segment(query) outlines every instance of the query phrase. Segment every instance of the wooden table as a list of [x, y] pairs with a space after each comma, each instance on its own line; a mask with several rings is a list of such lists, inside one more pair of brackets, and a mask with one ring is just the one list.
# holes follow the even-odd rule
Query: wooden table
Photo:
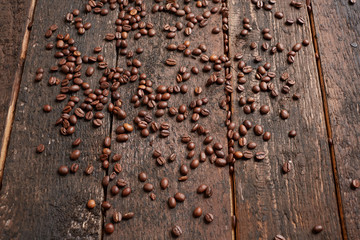
[[[351, 4], [346, 0], [333, 0], [301, 1], [302, 8], [290, 7], [290, 1], [277, 1], [270, 11], [260, 9], [249, 0], [226, 0], [223, 14], [213, 14], [205, 27], [195, 26], [191, 35], [187, 37], [178, 31], [174, 39], [167, 39], [162, 27], [183, 19], [167, 13], [150, 13], [155, 2], [148, 0], [144, 1], [148, 10], [146, 21], [153, 23], [157, 35], [136, 40], [129, 40], [130, 51], [140, 47], [145, 51], [134, 56], [142, 62], [141, 70], [154, 84], [154, 89], [160, 85], [188, 85], [188, 93], [172, 95], [169, 106], [178, 106], [206, 96], [209, 101], [205, 106], [210, 112], [209, 117], [200, 117], [199, 124], [210, 131], [213, 141], [222, 144], [226, 159], [229, 151], [246, 151], [228, 137], [233, 135], [226, 123], [233, 122], [236, 132], [241, 123], [246, 119], [272, 133], [271, 140], [265, 142], [250, 129], [246, 141], [254, 141], [258, 145], [254, 153], [261, 151], [267, 155], [262, 161], [240, 159], [225, 167], [217, 167], [208, 160], [189, 173], [187, 182], [178, 181], [180, 165], [190, 165], [187, 147], [180, 139], [187, 134], [195, 144], [195, 159], [204, 147], [204, 137], [190, 130], [195, 124], [188, 119], [181, 124], [167, 114], [160, 118], [153, 117], [160, 124], [167, 121], [170, 125], [170, 136], [160, 138], [158, 132], [146, 138], [141, 137], [138, 129], [131, 133], [129, 141], [120, 144], [116, 140], [116, 128], [125, 122], [131, 123], [139, 110], [147, 107], [134, 108], [130, 100], [139, 87], [137, 82], [121, 86], [122, 109], [128, 114], [126, 120], [119, 120], [112, 114], [105, 114], [101, 128], [93, 128], [90, 122], [80, 121], [76, 126], [76, 132], [70, 136], [62, 136], [54, 124], [65, 105], [54, 100], [60, 88], [47, 86], [48, 78], [53, 75], [61, 79], [65, 76], [59, 72], [52, 74], [47, 70], [58, 62], [53, 56], [55, 50], [45, 51], [45, 43], [53, 41], [57, 33], [69, 33], [76, 41], [77, 48], [83, 55], [96, 56], [93, 52], [94, 47], [101, 46], [103, 55], [109, 67], [126, 67], [127, 60], [116, 46], [116, 41], [104, 41], [105, 34], [114, 32], [114, 23], [119, 13], [118, 8], [105, 16], [82, 12], [87, 1], [1, 0], [1, 62], [0, 135], [2, 139], [0, 163], [0, 239], [172, 239], [171, 228], [178, 224], [183, 230], [182, 239], [272, 239], [279, 233], [287, 239], [360, 239], [360, 191], [351, 187], [351, 181], [360, 178], [359, 120], [360, 32], [360, 3]], [[248, 82], [238, 91], [239, 61], [232, 60], [219, 72], [219, 77], [232, 76], [226, 80], [226, 92], [222, 84], [205, 85], [211, 73], [201, 71], [204, 64], [196, 57], [184, 57], [182, 53], [168, 51], [164, 48], [171, 43], [180, 44], [189, 39], [192, 50], [202, 44], [206, 44], [208, 56], [226, 54], [231, 59], [241, 52], [245, 62], [256, 69], [259, 65], [251, 60], [257, 55], [272, 66], [269, 71], [276, 73], [273, 83], [280, 95], [275, 98], [270, 97], [269, 92], [253, 93], [251, 88], [259, 82], [254, 77], [256, 70], [246, 77]], [[127, 180], [132, 188], [130, 197], [115, 196], [109, 192], [116, 180], [104, 188], [101, 183], [104, 176], [111, 174], [114, 163], [105, 171], [99, 159], [105, 136], [111, 137], [111, 152], [121, 154], [122, 171], [118, 176]], [[77, 137], [82, 138], [79, 172], [62, 177], [56, 173], [60, 165], [72, 165], [69, 155], [73, 150], [71, 143]], [[79, 8], [84, 21], [93, 25], [81, 38], [73, 25], [64, 21], [65, 14]], [[269, 104], [271, 111], [263, 116], [258, 110], [247, 116], [239, 104], [240, 96], [253, 97], [258, 106]], [[110, 222], [114, 211], [135, 213], [134, 218], [116, 223], [114, 234], [104, 234], [104, 225]], [[189, 81], [178, 83], [175, 77], [180, 66], [192, 67], [199, 66], [200, 72], [192, 75]], [[153, 184], [156, 198], [153, 202], [138, 178], [139, 172], [147, 172], [148, 182]], [[301, 49], [296, 55], [293, 65], [287, 62], [287, 54], [296, 43], [300, 43], [305, 39], [310, 40], [310, 45]], [[159, 168], [153, 155], [154, 150], [160, 151], [165, 158], [176, 152], [177, 159]], [[215, 221], [207, 225], [202, 218], [192, 218], [192, 211], [199, 206], [203, 209], [203, 214], [212, 213]], [[177, 192], [186, 194], [186, 200], [170, 210], [166, 200]], [[286, 95], [281, 90], [286, 83], [278, 79], [286, 71], [296, 83]], [[195, 192], [200, 183], [213, 187], [213, 194], [209, 199]], [[272, 47], [281, 42], [286, 50], [273, 54], [260, 48], [266, 41]], [[82, 76], [95, 89], [104, 71], [97, 71], [90, 77]], [[244, 17], [249, 18], [252, 29], [246, 37], [240, 35]], [[44, 37], [46, 31], [54, 22], [60, 27], [49, 40]], [[33, 82], [38, 67], [45, 68], [44, 78], [40, 83]], [[164, 176], [170, 180], [170, 187], [162, 191], [159, 183]], [[273, 40], [265, 41], [261, 33], [264, 28], [268, 28]], [[176, 67], [168, 67], [164, 63], [167, 58], [174, 58], [178, 63]], [[291, 116], [283, 121], [278, 115], [285, 108]], [[225, 35], [210, 33], [215, 25], [224, 30]], [[97, 205], [90, 211], [86, 206], [88, 199], [94, 199]], [[102, 211], [101, 203], [106, 200], [113, 206], [107, 211]], [[323, 225], [323, 231], [317, 235], [312, 232], [315, 225]], [[53, 108], [50, 113], [43, 113], [42, 106], [49, 103]], [[83, 170], [90, 165], [94, 167], [92, 175], [84, 175]], [[39, 155], [35, 150], [39, 144], [45, 144], [45, 151]], [[289, 163], [292, 170], [285, 174], [282, 169], [284, 163]], [[198, 96], [194, 95], [194, 87], [203, 87], [203, 93]], [[296, 138], [287, 137], [290, 130], [297, 130]], [[196, 14], [203, 10], [197, 9], [193, 0], [190, 5]], [[279, 11], [284, 13], [283, 20], [273, 17]], [[252, 42], [259, 44], [255, 50], [249, 49]], [[209, 8], [222, 5], [209, 1]], [[292, 98], [294, 93], [301, 95], [299, 101]], [[286, 24], [287, 19], [295, 20], [294, 25]], [[302, 24], [295, 23], [301, 17]]]

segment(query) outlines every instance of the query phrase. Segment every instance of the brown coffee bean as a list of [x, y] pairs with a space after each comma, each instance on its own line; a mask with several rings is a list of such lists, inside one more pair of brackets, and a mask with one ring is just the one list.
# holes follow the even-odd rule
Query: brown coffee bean
[[70, 172], [72, 173], [76, 173], [78, 171], [79, 167], [80, 166], [76, 163], [73, 163], [70, 168]]
[[360, 180], [356, 179], [355, 179], [351, 181], [351, 188], [356, 189], [360, 187]]
[[112, 234], [114, 231], [114, 225], [111, 223], [107, 223], [104, 228], [106, 234]]
[[114, 212], [112, 216], [112, 219], [114, 223], [118, 223], [121, 222], [122, 218], [122, 214], [119, 212]]
[[292, 169], [291, 163], [289, 162], [285, 162], [282, 167], [282, 169], [283, 173], [287, 173], [291, 171]]
[[200, 207], [196, 207], [193, 212], [193, 216], [196, 218], [199, 218], [202, 214], [202, 209]]
[[176, 199], [173, 197], [169, 197], [168, 200], [168, 204], [170, 208], [175, 208], [176, 206]]
[[177, 60], [173, 59], [169, 58], [170, 59], [167, 59], [165, 63], [167, 64], [165, 65], [171, 66], [175, 66], [177, 62], [175, 61]]
[[205, 191], [207, 188], [208, 187], [204, 184], [201, 184], [197, 189], [197, 193], [201, 193], [205, 192]]
[[42, 153], [45, 149], [45, 146], [43, 144], [39, 144], [36, 149], [37, 154], [38, 153]]
[[280, 113], [280, 117], [285, 120], [286, 119], [290, 118], [289, 117], [289, 115], [288, 111], [284, 110], [281, 110]]
[[209, 186], [208, 186], [205, 191], [205, 194], [204, 194], [206, 198], [208, 198], [212, 196], [213, 195], [213, 191], [211, 187]]
[[67, 166], [63, 165], [64, 166], [60, 166], [58, 169], [58, 173], [63, 176], [66, 176], [68, 174], [69, 170], [69, 168]]
[[87, 175], [93, 174], [91, 173], [94, 171], [94, 167], [91, 165], [87, 166], [87, 167], [84, 172], [85, 172], [86, 176]]
[[177, 192], [174, 196], [174, 197], [176, 200], [176, 201], [180, 202], [184, 202], [186, 198], [186, 197], [183, 193]]
[[120, 187], [124, 187], [128, 184], [126, 180], [122, 179], [118, 179], [116, 183], [117, 186]]
[[317, 225], [313, 227], [313, 233], [316, 234], [317, 234], [323, 231], [323, 227], [321, 225]]
[[180, 170], [180, 174], [184, 176], [188, 174], [189, 170], [187, 166], [183, 164], [182, 166], [181, 164]]
[[92, 76], [94, 72], [95, 71], [93, 67], [88, 67], [86, 71], [86, 75], [88, 76]]
[[95, 208], [96, 204], [95, 200], [91, 199], [89, 201], [88, 199], [87, 206], [90, 210], [91, 209]]
[[144, 191], [149, 192], [151, 192], [154, 188], [152, 184], [150, 183], [146, 183], [143, 187]]
[[145, 172], [141, 172], [140, 174], [139, 172], [138, 178], [141, 182], [145, 182], [147, 179], [147, 174]]
[[292, 131], [289, 131], [288, 135], [290, 138], [294, 138], [296, 136], [297, 132], [294, 130], [290, 130]]
[[131, 191], [131, 188], [129, 187], [127, 187], [123, 189], [122, 193], [122, 197], [128, 197], [126, 196], [130, 195]]
[[173, 236], [178, 237], [182, 235], [182, 229], [178, 226], [177, 225], [172, 227], [172, 231], [171, 231]]
[[204, 219], [206, 223], [209, 223], [213, 222], [214, 218], [213, 214], [209, 213], [207, 213], [204, 217]]
[[130, 212], [123, 214], [123, 218], [124, 220], [128, 220], [134, 217], [135, 214], [133, 212]]
[[80, 150], [74, 150], [70, 155], [70, 159], [73, 160], [77, 160], [80, 156], [81, 153]]
[[122, 172], [122, 168], [120, 164], [119, 163], [115, 163], [114, 166], [114, 170], [117, 174], [118, 173]]
[[286, 240], [284, 236], [283, 238], [283, 236], [279, 234], [275, 236], [274, 239], [275, 240]]

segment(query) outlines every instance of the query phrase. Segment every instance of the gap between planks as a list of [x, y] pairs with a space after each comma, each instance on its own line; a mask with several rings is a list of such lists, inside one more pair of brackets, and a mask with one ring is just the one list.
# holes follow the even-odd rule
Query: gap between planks
[[7, 114], [5, 128], [2, 143], [0, 155], [0, 191], [2, 187], [2, 182], [6, 159], [9, 142], [13, 124], [16, 106], [17, 101], [20, 88], [23, 71], [25, 61], [27, 53], [30, 36], [32, 26], [33, 22], [35, 9], [37, 0], [32, 0], [30, 6], [23, 40], [22, 45], [20, 57], [16, 71], [13, 84], [10, 103], [9, 108]]
[[328, 142], [330, 151], [330, 156], [335, 186], [337, 204], [338, 206], [338, 212], [340, 220], [341, 229], [343, 240], [348, 240], [345, 218], [344, 217], [343, 207], [339, 182], [339, 177], [337, 169], [336, 159], [334, 147], [333, 140], [332, 130], [330, 120], [328, 104], [327, 100], [326, 87], [323, 73], [321, 60], [317, 38], [316, 28], [313, 14], [311, 1], [307, 1], [308, 13], [310, 21], [312, 38], [315, 52], [316, 63], [318, 71], [321, 94], [323, 103], [323, 107], [325, 119], [328, 138]]

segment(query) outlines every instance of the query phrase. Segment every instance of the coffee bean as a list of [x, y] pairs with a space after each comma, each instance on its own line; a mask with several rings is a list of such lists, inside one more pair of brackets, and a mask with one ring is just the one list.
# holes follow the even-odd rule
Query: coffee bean
[[126, 196], [130, 195], [131, 191], [131, 188], [129, 187], [127, 187], [123, 189], [122, 193], [122, 197], [128, 197]]
[[165, 158], [163, 157], [158, 157], [156, 160], [156, 161], [159, 166], [163, 166], [166, 162]]
[[169, 162], [172, 162], [176, 160], [176, 155], [177, 154], [173, 153], [169, 156], [169, 159], [168, 157]]
[[86, 175], [90, 175], [94, 170], [94, 167], [91, 165], [87, 166], [87, 167], [84, 172], [85, 172]]
[[263, 134], [263, 127], [259, 125], [255, 125], [254, 127], [254, 131], [255, 135], [259, 136]]
[[176, 206], [176, 199], [173, 197], [169, 197], [168, 200], [168, 204], [170, 208], [175, 208]]
[[281, 110], [280, 113], [280, 117], [285, 120], [286, 119], [290, 118], [289, 117], [289, 115], [288, 111], [284, 110]]
[[199, 218], [202, 214], [202, 209], [200, 207], [196, 207], [193, 212], [193, 216], [196, 218]]
[[209, 223], [213, 222], [214, 218], [213, 214], [209, 213], [207, 213], [204, 217], [204, 219], [206, 223]]
[[63, 165], [64, 166], [60, 166], [58, 169], [58, 173], [63, 176], [66, 176], [68, 174], [69, 170], [69, 168], [67, 166]]
[[208, 198], [212, 196], [213, 195], [213, 191], [211, 187], [209, 186], [208, 186], [205, 191], [205, 195], [204, 193], [205, 197], [207, 197]]
[[289, 162], [285, 162], [282, 167], [282, 169], [283, 173], [287, 173], [291, 171], [292, 169], [291, 163]]
[[263, 136], [263, 140], [265, 141], [269, 141], [271, 138], [271, 133], [269, 132], [265, 132]]
[[247, 148], [250, 149], [255, 149], [257, 145], [255, 142], [250, 142], [247, 144]]
[[156, 199], [156, 195], [154, 193], [150, 193], [149, 196], [152, 201], [155, 201]]
[[115, 154], [112, 158], [113, 162], [117, 162], [121, 160], [122, 156], [119, 154]]
[[349, 4], [353, 5], [354, 4], [356, 3], [356, 0], [349, 0]]
[[39, 144], [36, 149], [37, 154], [38, 153], [42, 153], [45, 149], [45, 146], [43, 144]]
[[356, 179], [355, 179], [351, 181], [351, 188], [356, 189], [360, 187], [360, 180]]
[[263, 160], [265, 158], [266, 154], [263, 152], [257, 152], [255, 155], [255, 159], [259, 161]]
[[122, 168], [120, 164], [119, 163], [115, 163], [114, 166], [114, 170], [116, 173], [120, 173], [122, 170]]
[[317, 225], [313, 227], [313, 233], [316, 234], [317, 234], [323, 231], [323, 227], [321, 225]]
[[197, 189], [197, 193], [201, 193], [205, 192], [206, 188], [207, 190], [207, 185], [203, 184], [201, 184]]
[[74, 150], [70, 155], [70, 159], [73, 160], [77, 160], [80, 156], [81, 153], [80, 150]]
[[192, 169], [196, 169], [199, 165], [200, 163], [198, 159], [193, 159], [190, 165], [190, 166]]
[[117, 186], [120, 187], [124, 187], [128, 184], [126, 180], [122, 179], [118, 179], [116, 183]]
[[89, 201], [88, 199], [87, 206], [90, 210], [91, 209], [95, 208], [96, 205], [95, 200], [91, 199]]
[[124, 220], [128, 220], [134, 217], [135, 214], [133, 212], [130, 212], [123, 214], [123, 218]]
[[294, 138], [296, 135], [297, 134], [295, 130], [290, 130], [292, 131], [289, 131], [288, 135], [290, 138]]
[[225, 167], [227, 163], [225, 159], [223, 158], [216, 158], [215, 162], [216, 166], [221, 167]]
[[176, 200], [176, 201], [180, 202], [184, 202], [186, 198], [186, 197], [183, 193], [177, 192], [174, 196], [174, 197]]
[[114, 232], [114, 225], [112, 223], [108, 223], [105, 225], [105, 229], [104, 229], [107, 234], [110, 234]]
[[147, 174], [144, 172], [140, 172], [142, 173], [139, 173], [138, 177], [141, 182], [145, 182], [147, 179]]
[[143, 187], [144, 191], [149, 192], [151, 192], [154, 188], [152, 184], [150, 183], [146, 183]]
[[249, 151], [244, 151], [243, 154], [243, 158], [246, 159], [251, 159], [253, 157], [253, 153]]
[[187, 166], [185, 165], [181, 165], [180, 170], [180, 174], [184, 176], [188, 174], [189, 170]]
[[122, 214], [119, 212], [114, 212], [112, 216], [112, 219], [114, 223], [116, 223], [121, 222], [122, 218]]
[[107, 201], [103, 201], [101, 205], [102, 209], [105, 211], [109, 210], [111, 208], [111, 204]]
[[86, 75], [88, 76], [92, 76], [94, 72], [95, 71], [93, 67], [88, 67], [86, 71]]
[[172, 231], [173, 236], [178, 237], [182, 235], [182, 229], [180, 227], [176, 225], [177, 226], [173, 226], [172, 228], [172, 230], [171, 233]]
[[175, 66], [177, 62], [175, 61], [177, 60], [173, 59], [169, 58], [170, 59], [167, 59], [165, 63], [167, 64], [165, 65], [171, 66]]
[[166, 190], [164, 189], [168, 188], [169, 184], [169, 180], [166, 178], [162, 178], [160, 182], [160, 185], [163, 190]]
[[80, 166], [76, 163], [73, 163], [70, 168], [70, 170], [72, 173], [76, 173], [78, 171], [79, 167]]
[[276, 12], [274, 15], [276, 18], [281, 19], [285, 16], [284, 15], [282, 12]]
[[260, 107], [260, 113], [262, 114], [266, 114], [270, 111], [270, 107], [268, 105], [264, 105]]
[[279, 234], [275, 236], [274, 239], [275, 240], [286, 240], [284, 236], [283, 238], [283, 236]]

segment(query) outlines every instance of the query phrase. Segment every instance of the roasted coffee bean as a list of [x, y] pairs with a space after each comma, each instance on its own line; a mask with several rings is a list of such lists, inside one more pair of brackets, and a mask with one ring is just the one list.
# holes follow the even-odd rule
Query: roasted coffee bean
[[280, 117], [285, 120], [286, 119], [290, 118], [289, 117], [289, 115], [288, 111], [284, 110], [281, 110], [280, 113]]
[[360, 180], [356, 179], [355, 179], [351, 181], [351, 188], [356, 189], [360, 187]]
[[249, 151], [244, 151], [243, 154], [243, 158], [246, 159], [251, 159], [253, 157], [253, 153]]
[[70, 155], [70, 159], [73, 160], [77, 160], [80, 156], [81, 153], [79, 149], [78, 151], [77, 149], [73, 151]]
[[169, 162], [172, 162], [176, 160], [176, 155], [177, 154], [173, 153], [169, 156], [169, 159], [168, 157]]
[[130, 212], [123, 214], [123, 218], [124, 220], [128, 220], [134, 217], [135, 214], [133, 212]]
[[187, 166], [183, 164], [182, 166], [181, 164], [180, 170], [180, 174], [184, 176], [188, 174], [189, 170]]
[[66, 176], [68, 174], [69, 170], [69, 168], [67, 166], [63, 165], [64, 166], [60, 166], [58, 169], [58, 173], [63, 176]]
[[196, 169], [199, 165], [200, 163], [198, 159], [193, 159], [190, 165], [190, 166], [192, 169]]
[[282, 169], [283, 173], [287, 173], [291, 171], [292, 169], [291, 163], [289, 162], [285, 162], [282, 167]]
[[266, 155], [264, 152], [257, 152], [255, 155], [255, 159], [259, 161], [264, 159]]
[[151, 192], [154, 188], [152, 184], [150, 183], [146, 183], [143, 187], [144, 191], [149, 192]]
[[176, 200], [176, 201], [180, 202], [184, 202], [186, 198], [186, 197], [183, 193], [177, 192], [174, 196], [174, 197]]
[[160, 186], [164, 191], [167, 187], [168, 189], [169, 184], [169, 180], [166, 178], [162, 178], [160, 182]]
[[317, 225], [315, 226], [314, 226], [312, 231], [313, 231], [314, 234], [317, 234], [323, 231], [323, 227], [321, 225]]
[[95, 208], [96, 204], [95, 200], [91, 199], [89, 201], [88, 199], [87, 206], [90, 210], [91, 209]]
[[214, 218], [213, 214], [209, 213], [207, 213], [204, 217], [204, 219], [206, 223], [209, 223], [213, 222]]
[[292, 131], [289, 131], [288, 135], [290, 138], [294, 138], [296, 135], [297, 134], [295, 130], [290, 130]]
[[263, 136], [263, 140], [265, 141], [269, 141], [271, 138], [271, 133], [269, 132], [265, 132]]
[[114, 170], [116, 173], [120, 173], [122, 170], [122, 168], [120, 164], [119, 163], [115, 163], [114, 166]]
[[111, 208], [111, 204], [107, 201], [103, 201], [101, 205], [102, 209], [105, 211], [109, 210]]
[[205, 192], [206, 188], [207, 190], [207, 185], [203, 184], [201, 184], [197, 189], [197, 193], [201, 193]]
[[112, 219], [114, 223], [118, 223], [121, 222], [122, 218], [122, 214], [119, 212], [114, 212], [112, 216]]
[[125, 187], [127, 185], [127, 181], [123, 179], [118, 179], [116, 183], [117, 186], [120, 187]]
[[156, 161], [159, 166], [163, 166], [166, 162], [165, 158], [163, 157], [158, 157], [156, 160]]
[[165, 63], [167, 64], [165, 65], [171, 66], [175, 66], [177, 62], [175, 61], [177, 60], [173, 59], [169, 58], [170, 59], [167, 59]]
[[176, 206], [176, 199], [173, 197], [169, 197], [168, 200], [168, 204], [170, 208], [175, 208]]
[[36, 149], [37, 154], [38, 153], [42, 153], [45, 149], [45, 146], [43, 144], [39, 144]]
[[94, 171], [94, 167], [91, 165], [87, 166], [87, 167], [84, 172], [85, 172], [86, 176], [87, 175], [93, 174], [91, 173]]
[[254, 131], [255, 135], [259, 136], [263, 134], [263, 127], [259, 125], [255, 125], [254, 127]]
[[147, 179], [147, 174], [144, 172], [140, 172], [142, 173], [139, 173], [138, 177], [141, 182], [145, 182]]
[[268, 105], [264, 105], [260, 107], [260, 113], [262, 114], [266, 114], [270, 111], [270, 107]]
[[204, 194], [206, 198], [210, 198], [213, 194], [213, 191], [211, 187], [209, 186], [208, 186], [205, 191], [205, 194]]
[[215, 164], [219, 167], [225, 167], [227, 163], [225, 159], [223, 158], [218, 158], [215, 160]]
[[182, 228], [181, 230], [180, 226], [176, 226], [178, 225], [172, 227], [172, 231], [171, 231], [173, 236], [178, 237], [182, 235]]
[[104, 228], [105, 232], [105, 233], [110, 234], [112, 234], [114, 231], [114, 225], [111, 223], [107, 223]]
[[202, 214], [202, 209], [200, 207], [196, 207], [193, 212], [193, 216], [196, 218], [199, 218]]
[[128, 197], [126, 196], [130, 195], [131, 191], [131, 188], [129, 187], [127, 187], [123, 189], [122, 193], [122, 197]]
[[72, 173], [76, 173], [78, 171], [79, 167], [80, 166], [76, 163], [73, 163], [70, 168], [70, 172]]
[[279, 234], [275, 236], [274, 239], [275, 240], [286, 240], [284, 236], [283, 238], [283, 236]]

